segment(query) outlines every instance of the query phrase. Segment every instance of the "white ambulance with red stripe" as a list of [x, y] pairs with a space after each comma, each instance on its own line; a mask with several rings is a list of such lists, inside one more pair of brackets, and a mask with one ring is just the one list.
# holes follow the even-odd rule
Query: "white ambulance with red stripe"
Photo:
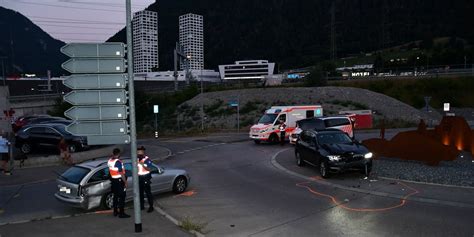
[[273, 143], [277, 143], [280, 139], [280, 132], [279, 127], [280, 121], [284, 121], [286, 125], [285, 133], [285, 138], [289, 138], [288, 137], [296, 127], [296, 121], [303, 119], [315, 117], [323, 117], [323, 109], [321, 105], [309, 105], [305, 106], [272, 106], [270, 109], [266, 110], [265, 114], [261, 117], [257, 124], [253, 125], [250, 129], [249, 136], [257, 145], [262, 141], [267, 141]]

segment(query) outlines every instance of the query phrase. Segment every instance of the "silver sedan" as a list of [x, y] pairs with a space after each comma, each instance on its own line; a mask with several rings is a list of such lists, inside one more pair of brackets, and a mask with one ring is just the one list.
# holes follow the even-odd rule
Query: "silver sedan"
[[[113, 195], [111, 192], [111, 185], [109, 173], [107, 165], [107, 158], [101, 160], [97, 160], [85, 162], [71, 167], [58, 177], [57, 182], [58, 190], [55, 194], [56, 199], [62, 202], [70, 205], [88, 210], [100, 207], [106, 209], [112, 208]], [[190, 181], [190, 177], [185, 170], [164, 168], [154, 164], [151, 170], [152, 179], [151, 182], [151, 190], [153, 194], [168, 192], [172, 191], [176, 193], [181, 193], [185, 191]], [[132, 163], [130, 159], [122, 159], [126, 171], [128, 185], [126, 201], [130, 201], [133, 199], [132, 178]]]

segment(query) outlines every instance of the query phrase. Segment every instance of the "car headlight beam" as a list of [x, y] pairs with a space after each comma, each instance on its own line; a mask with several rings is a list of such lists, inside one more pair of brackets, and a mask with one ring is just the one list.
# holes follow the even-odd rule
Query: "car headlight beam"
[[373, 157], [373, 153], [371, 152], [367, 153], [364, 155], [364, 158], [369, 159]]

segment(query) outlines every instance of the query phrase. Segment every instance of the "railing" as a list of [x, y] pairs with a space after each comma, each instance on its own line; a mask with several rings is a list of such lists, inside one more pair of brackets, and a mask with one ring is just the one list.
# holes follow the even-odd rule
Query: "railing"
[[10, 102], [11, 103], [28, 101], [47, 100], [55, 99], [59, 98], [63, 96], [63, 94], [59, 93], [55, 93], [57, 94], [45, 94], [31, 95], [13, 96], [9, 96], [8, 98]]

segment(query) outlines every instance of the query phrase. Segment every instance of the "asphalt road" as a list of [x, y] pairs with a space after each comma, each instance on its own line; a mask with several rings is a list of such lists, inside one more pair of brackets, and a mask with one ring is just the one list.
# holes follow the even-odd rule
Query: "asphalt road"
[[[165, 194], [157, 196], [156, 203], [172, 215], [181, 219], [186, 218], [192, 222], [204, 224], [207, 236], [442, 236], [473, 236], [474, 232], [474, 209], [414, 201], [403, 202], [398, 198], [385, 197], [336, 188], [314, 182], [283, 172], [272, 163], [272, 158], [278, 153], [284, 156], [291, 154], [292, 146], [256, 145], [252, 141], [234, 142], [227, 135], [219, 138], [206, 138], [200, 139], [186, 138], [157, 142], [152, 140], [141, 143], [150, 146], [158, 145], [167, 147], [174, 153], [171, 158], [160, 163], [164, 166], [187, 169], [193, 179], [187, 192], [182, 195]], [[0, 202], [4, 212], [0, 216], [0, 222], [7, 222], [38, 218], [50, 215], [65, 215], [82, 212], [58, 203], [52, 195], [55, 189], [55, 182], [49, 181], [30, 185], [2, 187]], [[410, 188], [398, 187], [400, 195], [410, 195]], [[361, 133], [358, 139], [365, 139], [379, 134]], [[364, 179], [355, 174], [346, 176], [347, 179]], [[312, 168], [304, 168], [305, 175], [311, 177]], [[314, 177], [318, 175], [317, 169], [314, 169]]]

